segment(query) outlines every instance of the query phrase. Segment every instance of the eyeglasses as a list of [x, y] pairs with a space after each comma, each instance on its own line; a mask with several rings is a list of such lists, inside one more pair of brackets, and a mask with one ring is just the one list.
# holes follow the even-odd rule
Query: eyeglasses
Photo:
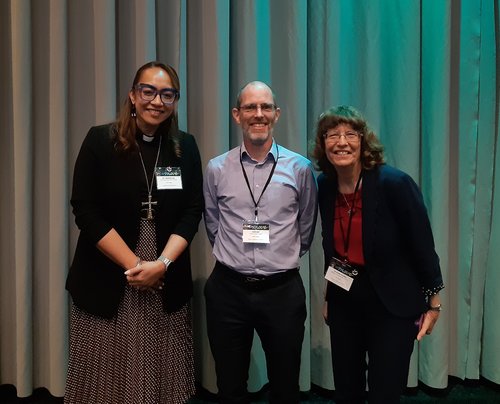
[[238, 109], [244, 112], [245, 113], [256, 113], [260, 107], [262, 113], [270, 113], [274, 112], [277, 106], [275, 104], [267, 103], [264, 103], [260, 104], [251, 104], [241, 105]]
[[335, 132], [329, 133], [327, 132], [322, 135], [326, 142], [335, 143], [339, 142], [341, 137], [343, 136], [347, 142], [352, 143], [359, 141], [359, 139], [363, 135], [359, 133], [354, 131], [347, 131], [349, 132], [339, 133]]
[[178, 90], [171, 88], [166, 88], [159, 90], [155, 87], [151, 85], [145, 84], [138, 84], [134, 87], [138, 92], [141, 98], [146, 101], [152, 101], [156, 98], [158, 94], [160, 94], [160, 98], [163, 104], [170, 105], [178, 98], [179, 94]]

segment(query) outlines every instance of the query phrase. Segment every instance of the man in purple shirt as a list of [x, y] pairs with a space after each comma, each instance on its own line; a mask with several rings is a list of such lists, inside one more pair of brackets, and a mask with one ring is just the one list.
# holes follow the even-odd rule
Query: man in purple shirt
[[299, 272], [299, 259], [309, 249], [313, 236], [317, 213], [317, 190], [311, 162], [304, 157], [277, 144], [273, 138], [273, 129], [280, 115], [272, 90], [263, 82], [252, 82], [243, 87], [238, 95], [236, 107], [232, 109], [233, 118], [241, 128], [243, 140], [241, 145], [211, 160], [207, 166], [204, 185], [205, 209], [205, 224], [216, 261], [215, 268], [207, 281], [205, 289], [208, 335], [215, 362], [220, 401], [224, 403], [250, 403], [247, 388], [248, 371], [254, 330], [259, 334], [266, 357], [271, 403], [299, 403], [300, 360], [306, 314], [305, 291]]

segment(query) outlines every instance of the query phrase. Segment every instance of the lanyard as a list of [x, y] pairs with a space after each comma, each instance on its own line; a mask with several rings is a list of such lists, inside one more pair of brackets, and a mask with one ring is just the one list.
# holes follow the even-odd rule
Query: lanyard
[[[339, 213], [339, 222], [341, 230], [343, 242], [344, 242], [344, 259], [347, 261], [348, 252], [350, 240], [350, 236], [352, 224], [352, 218], [354, 215], [354, 210], [356, 198], [356, 194], [357, 194], [362, 177], [362, 172], [361, 172], [357, 182], [356, 185], [352, 201], [352, 209], [350, 215], [349, 213], [349, 218], [347, 232], [347, 237], [345, 237], [344, 232], [342, 221], [342, 220]], [[347, 199], [346, 202], [347, 204]], [[339, 208], [340, 210], [340, 205]]]
[[258, 214], [258, 205], [262, 197], [270, 182], [275, 170], [279, 156], [279, 150], [276, 142], [276, 154], [277, 152], [276, 158], [273, 164], [272, 169], [267, 180], [260, 196], [258, 200], [256, 201], [250, 186], [249, 180], [243, 165], [241, 154], [241, 145], [240, 148], [240, 163], [241, 167], [246, 183], [254, 204], [255, 209], [254, 211], [255, 219], [257, 222]]

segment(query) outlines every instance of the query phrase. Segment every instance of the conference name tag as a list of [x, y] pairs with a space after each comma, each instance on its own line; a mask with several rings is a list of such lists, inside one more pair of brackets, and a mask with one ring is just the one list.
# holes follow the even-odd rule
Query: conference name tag
[[242, 237], [243, 243], [253, 243], [270, 244], [270, 225], [267, 223], [263, 223], [255, 221], [245, 221], [243, 224], [243, 228]]
[[325, 279], [342, 288], [347, 291], [349, 291], [351, 287], [355, 277], [358, 273], [357, 269], [352, 267], [349, 263], [341, 260], [335, 257], [333, 257], [331, 261], [326, 274], [325, 275]]
[[163, 190], [182, 189], [182, 182], [181, 171], [180, 167], [156, 167], [156, 181], [158, 190]]
[[351, 287], [353, 282], [353, 278], [350, 277], [334, 268], [334, 267], [330, 266], [327, 271], [325, 275], [325, 279], [342, 288], [346, 290], [347, 291], [349, 291]]

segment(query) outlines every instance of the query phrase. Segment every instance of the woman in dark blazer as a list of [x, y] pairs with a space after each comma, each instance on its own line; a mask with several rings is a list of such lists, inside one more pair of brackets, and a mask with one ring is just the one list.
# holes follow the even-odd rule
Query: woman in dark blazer
[[[366, 121], [358, 111], [349, 106], [338, 106], [322, 113], [317, 124], [314, 155], [322, 174], [318, 177], [319, 198], [325, 266], [327, 283], [323, 313], [330, 330], [332, 359], [336, 399], [337, 403], [365, 403], [398, 403], [402, 389], [406, 386], [413, 341], [431, 333], [441, 310], [439, 292], [444, 286], [428, 217], [419, 188], [408, 174], [384, 164], [383, 148], [375, 134], [368, 129]], [[367, 379], [369, 392], [365, 393]]]
[[180, 92], [178, 75], [173, 68], [158, 62], [149, 62], [138, 70], [117, 121], [111, 124], [91, 128], [83, 143], [75, 165], [71, 203], [80, 234], [66, 284], [73, 300], [70, 337], [70, 355], [65, 399], [65, 403], [184, 403], [194, 392], [193, 344], [189, 301], [192, 295], [191, 267], [188, 247], [197, 231], [203, 208], [201, 160], [194, 137], [179, 130], [177, 122], [177, 104]]

